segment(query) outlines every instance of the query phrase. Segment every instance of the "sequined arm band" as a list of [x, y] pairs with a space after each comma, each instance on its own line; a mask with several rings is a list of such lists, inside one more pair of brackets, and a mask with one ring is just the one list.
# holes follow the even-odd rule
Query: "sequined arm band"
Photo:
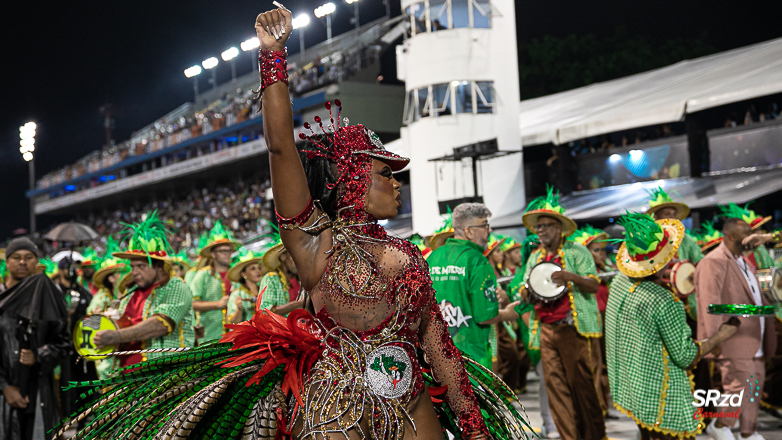
[[287, 85], [289, 81], [287, 69], [287, 49], [280, 51], [259, 50], [259, 68], [261, 84], [261, 88], [260, 93], [262, 94], [263, 90], [274, 83], [282, 82]]
[[279, 226], [284, 229], [291, 230], [304, 224], [310, 217], [314, 211], [315, 206], [311, 197], [302, 211], [302, 212], [295, 216], [291, 218], [287, 218], [282, 216], [275, 210], [277, 221]]

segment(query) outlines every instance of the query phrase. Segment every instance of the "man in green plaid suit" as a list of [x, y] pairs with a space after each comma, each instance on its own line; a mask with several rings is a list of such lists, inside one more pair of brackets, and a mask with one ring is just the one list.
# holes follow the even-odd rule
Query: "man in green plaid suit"
[[[148, 213], [144, 222], [130, 226], [131, 237], [127, 251], [116, 252], [112, 255], [117, 258], [129, 259], [133, 279], [136, 285], [135, 289], [124, 297], [120, 305], [121, 321], [126, 326], [116, 331], [100, 331], [95, 334], [93, 341], [98, 348], [122, 344], [120, 350], [125, 351], [191, 347], [195, 344], [192, 318], [192, 296], [189, 288], [181, 279], [169, 277], [171, 272], [168, 248], [163, 225], [154, 213]], [[121, 357], [120, 366], [133, 365], [149, 358], [165, 355], [165, 353], [142, 353]]]
[[532, 270], [538, 263], [546, 262], [558, 264], [563, 269], [552, 274], [551, 279], [555, 284], [568, 286], [564, 294], [556, 300], [545, 302], [537, 298], [531, 298], [527, 288], [523, 289], [521, 296], [523, 301], [535, 303], [534, 318], [530, 320], [531, 341], [539, 341], [543, 374], [554, 423], [563, 440], [603, 440], [606, 434], [602, 407], [599, 396], [599, 382], [595, 381], [595, 370], [601, 359], [598, 339], [602, 334], [602, 325], [595, 294], [599, 287], [594, 260], [587, 247], [565, 239], [576, 231], [575, 222], [563, 214], [564, 209], [559, 203], [559, 195], [550, 187], [546, 196], [533, 200], [522, 217], [525, 226], [539, 236], [540, 246], [528, 259], [523, 281], [529, 285]]
[[640, 429], [642, 440], [692, 438], [703, 429], [702, 419], [694, 402], [690, 370], [702, 356], [735, 332], [735, 322], [725, 326], [717, 335], [701, 344], [695, 342], [687, 322], [684, 304], [663, 282], [662, 274], [675, 255], [685, 233], [682, 223], [675, 219], [666, 219], [656, 222], [644, 214], [629, 214], [620, 218], [618, 223], [625, 227], [626, 241], [621, 245], [617, 258], [617, 266], [621, 273], [614, 278], [610, 286], [606, 314], [606, 346], [609, 381], [615, 406], [634, 420]]
[[265, 252], [262, 265], [271, 271], [264, 275], [260, 282], [259, 291], [263, 293], [260, 299], [260, 309], [267, 309], [275, 313], [286, 316], [292, 311], [303, 307], [304, 300], [291, 299], [292, 282], [299, 283], [296, 279], [297, 271], [292, 259], [283, 246], [281, 240]]

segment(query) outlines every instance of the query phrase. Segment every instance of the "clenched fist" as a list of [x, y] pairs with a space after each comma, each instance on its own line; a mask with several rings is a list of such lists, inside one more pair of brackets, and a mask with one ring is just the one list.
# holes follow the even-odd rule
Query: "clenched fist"
[[283, 50], [287, 41], [291, 34], [292, 30], [292, 15], [290, 11], [277, 2], [278, 8], [261, 14], [256, 18], [255, 27], [258, 38], [260, 42], [261, 49], [273, 51]]

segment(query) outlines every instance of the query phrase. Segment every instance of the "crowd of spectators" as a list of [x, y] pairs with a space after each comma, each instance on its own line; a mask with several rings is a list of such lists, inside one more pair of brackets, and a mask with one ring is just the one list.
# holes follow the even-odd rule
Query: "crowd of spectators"
[[[259, 116], [260, 103], [255, 99], [255, 93], [250, 89], [239, 88], [203, 109], [171, 118], [164, 117], [153, 123], [151, 127], [141, 132], [133, 134], [130, 140], [95, 151], [82, 158], [75, 163], [49, 173], [37, 181], [37, 188], [41, 189], [50, 187], [115, 165], [130, 157], [155, 152]], [[299, 68], [293, 69], [290, 75], [291, 90], [294, 96], [299, 96], [320, 87], [339, 82], [378, 60], [382, 46], [370, 45], [355, 53], [349, 54], [337, 51]]]
[[111, 235], [117, 236], [124, 228], [123, 223], [132, 223], [141, 221], [145, 213], [155, 210], [170, 232], [169, 241], [174, 251], [186, 250], [194, 255], [198, 245], [199, 237], [210, 230], [218, 219], [226, 228], [231, 230], [239, 241], [244, 241], [268, 232], [270, 228], [266, 220], [272, 218], [273, 210], [271, 203], [266, 197], [270, 184], [259, 177], [246, 180], [238, 179], [226, 185], [194, 189], [184, 194], [173, 194], [165, 199], [158, 201], [124, 207], [115, 211], [99, 214], [92, 214], [75, 220], [88, 225], [101, 235], [101, 242]]

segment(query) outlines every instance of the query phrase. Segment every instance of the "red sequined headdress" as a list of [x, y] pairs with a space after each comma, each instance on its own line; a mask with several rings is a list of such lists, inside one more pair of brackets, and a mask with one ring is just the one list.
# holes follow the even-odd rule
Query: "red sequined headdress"
[[314, 149], [305, 150], [308, 158], [323, 157], [336, 163], [338, 174], [337, 181], [331, 188], [336, 186], [338, 191], [337, 208], [351, 207], [355, 210], [364, 210], [365, 198], [371, 180], [372, 158], [377, 159], [385, 163], [394, 171], [402, 170], [410, 160], [388, 151], [384, 147], [377, 134], [360, 124], [350, 126], [347, 117], [340, 121], [342, 107], [340, 100], [335, 100], [338, 111], [335, 119], [330, 101], [324, 105], [329, 112], [330, 123], [325, 128], [321, 118], [317, 115], [314, 120], [331, 142], [324, 142], [322, 137], [318, 137], [308, 122], [303, 123], [304, 128], [310, 130], [311, 136], [300, 133], [299, 137], [304, 140], [309, 140]]

